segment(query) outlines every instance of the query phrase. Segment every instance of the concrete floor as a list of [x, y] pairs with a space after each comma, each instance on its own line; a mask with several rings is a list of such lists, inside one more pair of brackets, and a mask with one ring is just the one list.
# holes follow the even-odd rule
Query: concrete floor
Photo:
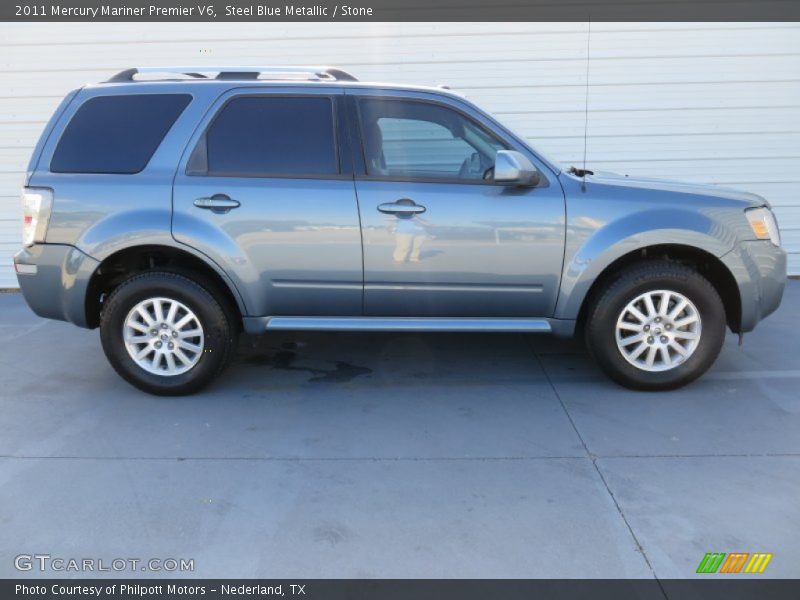
[[636, 393], [614, 386], [597, 371], [578, 345], [544, 337], [516, 335], [422, 335], [288, 334], [243, 342], [237, 363], [208, 391], [192, 397], [166, 399], [143, 395], [120, 380], [105, 362], [96, 332], [33, 317], [18, 294], [0, 294], [0, 577], [28, 576], [13, 569], [14, 555], [44, 553], [63, 558], [192, 558], [199, 577], [531, 577], [690, 578], [705, 552], [773, 552], [765, 577], [799, 577], [800, 567], [800, 282], [790, 281], [782, 309], [748, 336], [742, 350], [731, 335], [714, 369], [685, 390], [658, 394]]

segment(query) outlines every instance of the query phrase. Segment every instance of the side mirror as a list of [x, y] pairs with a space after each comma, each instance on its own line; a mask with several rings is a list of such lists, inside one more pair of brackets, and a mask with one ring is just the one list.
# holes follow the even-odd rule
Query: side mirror
[[501, 150], [496, 153], [494, 171], [494, 181], [499, 184], [506, 185], [512, 185], [522, 187], [529, 187], [534, 186], [540, 181], [540, 173], [526, 156], [517, 151], [507, 150]]

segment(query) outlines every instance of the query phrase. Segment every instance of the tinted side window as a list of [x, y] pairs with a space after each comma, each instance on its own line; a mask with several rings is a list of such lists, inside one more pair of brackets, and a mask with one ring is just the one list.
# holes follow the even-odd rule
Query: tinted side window
[[52, 172], [77, 173], [133, 174], [143, 170], [168, 131], [191, 100], [191, 96], [187, 94], [137, 94], [133, 95], [102, 96], [89, 99], [80, 106], [65, 129], [54, 152], [50, 167]]
[[189, 173], [222, 176], [320, 176], [339, 174], [336, 147], [332, 100], [326, 97], [293, 97], [247, 96], [233, 99], [224, 105], [210, 126], [190, 162]]
[[427, 179], [468, 180], [490, 179], [496, 152], [505, 147], [483, 128], [455, 110], [428, 102], [388, 99], [361, 99], [360, 109], [363, 144], [368, 174], [372, 176]]

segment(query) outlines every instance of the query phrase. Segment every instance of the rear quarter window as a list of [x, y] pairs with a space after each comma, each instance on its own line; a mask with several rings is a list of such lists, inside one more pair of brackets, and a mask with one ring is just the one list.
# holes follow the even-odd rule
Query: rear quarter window
[[134, 94], [95, 97], [84, 102], [76, 112], [65, 129], [58, 143], [50, 164], [50, 172], [63, 173], [134, 174], [144, 169], [166, 134], [192, 99], [189, 94]]

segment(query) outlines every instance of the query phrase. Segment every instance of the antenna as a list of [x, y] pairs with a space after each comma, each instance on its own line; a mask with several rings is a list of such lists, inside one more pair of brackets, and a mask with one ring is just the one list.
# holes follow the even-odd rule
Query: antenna
[[589, 14], [588, 19], [587, 44], [586, 49], [586, 79], [585, 102], [584, 142], [581, 191], [586, 192], [586, 167], [587, 151], [588, 129], [588, 107], [589, 95], [590, 73], [590, 52], [591, 30], [591, 14]]

